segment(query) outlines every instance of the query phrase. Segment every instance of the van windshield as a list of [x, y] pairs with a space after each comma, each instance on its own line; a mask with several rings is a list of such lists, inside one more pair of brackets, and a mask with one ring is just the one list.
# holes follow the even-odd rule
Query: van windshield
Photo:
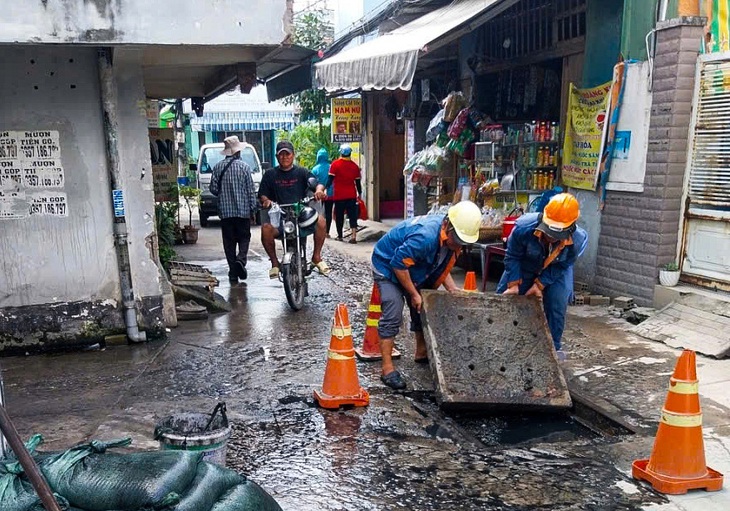
[[[221, 153], [220, 148], [206, 148], [202, 154], [199, 172], [202, 174], [210, 174], [217, 163], [221, 161], [225, 158]], [[244, 162], [247, 163], [254, 173], [260, 172], [260, 168], [254, 151], [251, 147], [246, 147], [241, 152], [241, 157]]]

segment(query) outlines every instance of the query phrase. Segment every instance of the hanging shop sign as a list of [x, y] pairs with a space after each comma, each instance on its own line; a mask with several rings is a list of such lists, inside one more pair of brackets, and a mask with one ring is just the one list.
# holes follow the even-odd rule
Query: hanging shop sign
[[173, 193], [177, 186], [177, 167], [174, 141], [175, 137], [174, 130], [170, 128], [149, 129], [149, 137], [155, 202], [161, 202], [173, 200]]
[[336, 143], [361, 142], [362, 138], [361, 128], [362, 124], [362, 98], [332, 98], [331, 103], [332, 121], [331, 125], [332, 133], [332, 141]]
[[581, 189], [595, 190], [597, 185], [599, 158], [601, 151], [601, 145], [606, 119], [607, 102], [612, 81], [591, 89], [578, 89], [571, 83], [570, 90], [567, 125], [563, 153], [562, 180], [565, 186]]

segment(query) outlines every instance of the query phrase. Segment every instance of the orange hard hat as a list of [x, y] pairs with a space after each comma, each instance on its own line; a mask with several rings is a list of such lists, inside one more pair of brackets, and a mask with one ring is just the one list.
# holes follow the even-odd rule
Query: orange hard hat
[[578, 201], [572, 194], [566, 193], [563, 193], [553, 196], [545, 208], [543, 214], [543, 222], [553, 229], [566, 229], [572, 226], [578, 219], [580, 215], [580, 206]]

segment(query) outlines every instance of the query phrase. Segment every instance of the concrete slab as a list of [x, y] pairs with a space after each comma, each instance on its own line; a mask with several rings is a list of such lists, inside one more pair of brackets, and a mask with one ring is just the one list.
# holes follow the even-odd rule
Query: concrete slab
[[691, 349], [705, 355], [720, 358], [730, 357], [730, 338], [727, 334], [730, 329], [730, 307], [724, 302], [709, 303], [704, 297], [694, 296], [689, 296], [667, 306], [654, 316], [641, 323], [631, 330], [645, 338], [664, 343], [675, 348]]
[[557, 360], [540, 301], [534, 297], [509, 296], [475, 293], [450, 293], [442, 291], [423, 291], [423, 309], [424, 331], [432, 371], [436, 382], [437, 398], [442, 407], [474, 410], [500, 408], [526, 409], [555, 408], [568, 408], [572, 404], [564, 377]]

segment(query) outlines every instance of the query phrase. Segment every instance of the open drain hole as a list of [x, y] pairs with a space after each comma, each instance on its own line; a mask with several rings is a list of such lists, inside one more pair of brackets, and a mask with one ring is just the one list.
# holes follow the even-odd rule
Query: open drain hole
[[572, 442], [579, 439], [588, 439], [604, 437], [614, 437], [638, 433], [637, 429], [626, 423], [619, 417], [613, 415], [601, 406], [600, 399], [594, 400], [583, 395], [571, 393], [574, 405], [573, 409], [563, 412], [545, 413], [547, 412], [522, 413], [500, 410], [492, 414], [461, 412], [447, 413], [457, 425], [470, 436], [487, 446]]

